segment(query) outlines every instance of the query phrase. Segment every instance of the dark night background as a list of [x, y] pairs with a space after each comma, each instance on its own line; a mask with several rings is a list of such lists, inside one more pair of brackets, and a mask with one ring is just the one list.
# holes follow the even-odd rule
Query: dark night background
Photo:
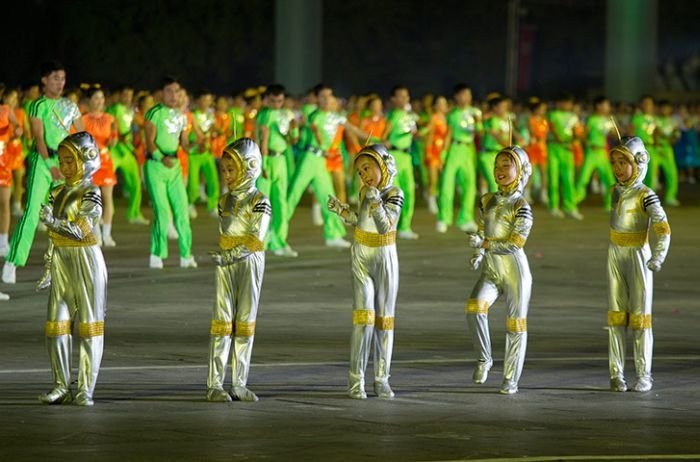
[[[192, 91], [204, 86], [224, 94], [274, 80], [274, 0], [237, 1], [228, 0], [79, 0], [69, 1], [27, 0], [5, 8], [4, 28], [10, 43], [0, 49], [0, 80], [11, 86], [36, 81], [39, 61], [53, 56], [63, 61], [68, 70], [69, 86], [83, 81], [110, 84], [129, 82], [140, 88], [152, 88], [166, 72], [178, 74]], [[364, 0], [326, 0], [323, 4], [323, 80], [335, 85], [339, 94], [374, 91], [386, 93], [395, 82], [407, 83], [415, 95], [426, 91], [447, 92], [457, 80], [471, 83], [477, 95], [504, 88], [507, 0], [473, 1], [462, 0], [383, 2]], [[605, 53], [605, 0], [521, 0], [520, 31], [530, 35], [532, 50], [530, 63], [522, 72], [518, 93], [549, 96], [563, 90], [585, 95], [602, 90]], [[659, 0], [658, 35], [658, 62], [681, 62], [700, 49], [700, 2], [693, 0]]]

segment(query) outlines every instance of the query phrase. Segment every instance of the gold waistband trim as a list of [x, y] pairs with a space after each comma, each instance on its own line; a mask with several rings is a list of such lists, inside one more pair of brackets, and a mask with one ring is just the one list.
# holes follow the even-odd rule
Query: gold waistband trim
[[670, 224], [666, 221], [662, 221], [664, 222], [657, 223], [653, 225], [653, 229], [655, 233], [657, 236], [662, 235], [670, 235], [671, 233]]
[[395, 317], [386, 317], [376, 316], [375, 321], [375, 328], [381, 330], [394, 330], [394, 323]]
[[104, 335], [104, 321], [99, 321], [91, 323], [87, 323], [79, 322], [79, 336], [85, 338], [95, 337]]
[[514, 333], [522, 333], [527, 332], [527, 318], [514, 318], [508, 317], [506, 321], [506, 331]]
[[631, 232], [620, 232], [610, 228], [610, 242], [615, 245], [623, 247], [642, 247], [646, 244], [647, 240], [647, 231]]
[[56, 337], [64, 335], [71, 335], [71, 330], [72, 324], [70, 320], [66, 320], [64, 321], [46, 321], [45, 326], [45, 335], [48, 337]]
[[396, 231], [391, 231], [385, 234], [374, 233], [365, 231], [359, 228], [355, 228], [354, 233], [354, 238], [355, 242], [368, 247], [381, 247], [395, 244], [396, 240]]
[[215, 336], [230, 336], [233, 331], [233, 323], [228, 321], [212, 320], [210, 330], [210, 335]]
[[244, 245], [250, 252], [260, 252], [264, 251], [264, 245], [257, 237], [250, 235], [238, 236], [220, 235], [219, 240], [219, 247], [224, 250], [230, 250], [240, 245]]
[[234, 322], [234, 336], [245, 337], [252, 337], [255, 333], [256, 321], [250, 322]]
[[650, 329], [652, 326], [652, 314], [642, 314], [638, 315], [632, 314], [630, 317], [630, 327], [634, 330]]
[[627, 313], [623, 311], [608, 311], [608, 326], [618, 327], [627, 326]]
[[489, 303], [484, 300], [473, 299], [469, 299], [466, 304], [466, 313], [475, 314], [488, 314], [489, 307]]
[[353, 324], [358, 325], [373, 326], [375, 322], [375, 315], [373, 310], [353, 310]]

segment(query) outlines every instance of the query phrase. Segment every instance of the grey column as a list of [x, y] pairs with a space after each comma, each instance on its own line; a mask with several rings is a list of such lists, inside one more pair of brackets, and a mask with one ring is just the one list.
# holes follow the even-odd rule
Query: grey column
[[633, 102], [638, 100], [642, 94], [653, 92], [657, 65], [658, 0], [607, 0], [605, 90], [607, 96], [614, 100]]
[[275, 0], [275, 80], [285, 86], [289, 92], [296, 95], [304, 92], [322, 79], [322, 0]]

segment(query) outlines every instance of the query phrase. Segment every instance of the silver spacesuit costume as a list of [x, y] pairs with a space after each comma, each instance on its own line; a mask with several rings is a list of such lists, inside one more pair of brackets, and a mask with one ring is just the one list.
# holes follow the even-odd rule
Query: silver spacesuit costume
[[92, 230], [99, 222], [102, 212], [100, 189], [92, 184], [92, 176], [100, 167], [99, 151], [92, 136], [83, 131], [69, 136], [59, 144], [59, 155], [65, 149], [74, 155], [77, 167], [77, 174], [51, 191], [48, 205], [43, 205], [39, 217], [49, 230], [50, 243], [45, 257], [47, 272], [39, 283], [40, 288], [50, 287], [50, 293], [45, 331], [55, 388], [38, 398], [46, 404], [71, 402], [73, 397], [70, 387], [73, 319], [79, 318], [80, 353], [76, 404], [90, 407], [102, 357], [104, 336], [104, 320], [106, 304], [107, 272], [103, 256]]
[[493, 362], [488, 322], [488, 310], [502, 292], [505, 296], [507, 315], [503, 384], [500, 392], [504, 394], [516, 393], [525, 357], [527, 342], [527, 316], [532, 284], [528, 261], [523, 249], [533, 224], [533, 216], [530, 206], [522, 195], [531, 173], [531, 166], [526, 152], [521, 147], [511, 146], [500, 151], [499, 155], [508, 153], [515, 163], [517, 172], [516, 180], [507, 187], [500, 186], [498, 192], [485, 194], [480, 199], [479, 231], [469, 237], [471, 247], [476, 249], [471, 259], [471, 265], [475, 271], [483, 263], [481, 276], [474, 287], [466, 306], [466, 314], [475, 349], [478, 355], [478, 363], [473, 375], [473, 383], [484, 383]]
[[[647, 171], [649, 155], [640, 137], [632, 137], [624, 140], [611, 150], [611, 155], [620, 154], [633, 166], [633, 174], [627, 182], [617, 184], [613, 192], [610, 225], [610, 242], [608, 254], [609, 305], [608, 318], [609, 342], [609, 367], [612, 391], [626, 391], [627, 387], [624, 378], [625, 344], [627, 325], [634, 331], [634, 356], [637, 380], [633, 387], [634, 391], [647, 391], [652, 388], [651, 371], [653, 346], [652, 323], [652, 307], [653, 271], [659, 271], [669, 250], [671, 230], [657, 194], [642, 183]], [[648, 233], [650, 222], [657, 239], [652, 250], [648, 243]]]
[[384, 146], [377, 144], [364, 147], [355, 157], [356, 161], [362, 156], [369, 156], [377, 162], [381, 171], [381, 179], [376, 188], [363, 186], [360, 192], [359, 211], [351, 211], [349, 205], [340, 203], [336, 198], [330, 196], [328, 205], [330, 210], [344, 217], [346, 223], [355, 226], [354, 242], [351, 248], [351, 255], [354, 299], [353, 304], [353, 329], [351, 337], [351, 348], [349, 378], [349, 396], [356, 399], [366, 399], [365, 384], [365, 373], [372, 341], [374, 337], [374, 391], [379, 398], [391, 399], [395, 396], [389, 384], [390, 370], [393, 347], [395, 303], [398, 290], [399, 271], [396, 247], [396, 230], [404, 200], [402, 191], [392, 183], [397, 171], [394, 160]]
[[[258, 401], [257, 395], [246, 388], [254, 338], [259, 298], [264, 273], [265, 259], [263, 242], [271, 220], [271, 207], [268, 199], [256, 189], [255, 183], [261, 172], [262, 159], [259, 147], [251, 139], [243, 138], [232, 143], [224, 149], [223, 157], [229, 157], [237, 163], [238, 178], [234, 187], [229, 185], [230, 191], [219, 200], [220, 232], [219, 251], [211, 253], [216, 265], [216, 296], [210, 330], [210, 346], [207, 400], [212, 401], [229, 401], [233, 399], [245, 401]], [[223, 389], [226, 367], [233, 340], [232, 368], [232, 386], [228, 394]]]

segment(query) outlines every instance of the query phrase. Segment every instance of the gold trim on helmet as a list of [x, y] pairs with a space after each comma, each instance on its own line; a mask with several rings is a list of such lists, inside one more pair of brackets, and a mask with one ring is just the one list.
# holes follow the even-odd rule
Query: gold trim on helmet
[[240, 153], [234, 149], [229, 144], [224, 150], [222, 154], [222, 158], [227, 157], [231, 159], [235, 163], [237, 174], [234, 185], [238, 186], [242, 183], [246, 176], [246, 172], [243, 167], [243, 159]]
[[66, 139], [61, 144], [58, 149], [59, 153], [62, 147], [72, 154], [77, 166], [76, 175], [72, 178], [66, 178], [66, 183], [70, 184], [74, 184], [80, 181], [84, 176], [84, 162], [79, 153], [79, 148], [73, 143]]
[[354, 161], [355, 166], [362, 155], [368, 156], [374, 160], [378, 165], [380, 169], [381, 173], [381, 179], [379, 184], [377, 187], [380, 191], [385, 188], [388, 184], [390, 175], [386, 164], [384, 160], [380, 154], [373, 149], [365, 147], [357, 154]]
[[[503, 187], [499, 185], [499, 189], [501, 189], [505, 192], [511, 192], [515, 190], [518, 186], [522, 178], [523, 172], [523, 167], [519, 156], [510, 146], [499, 151], [496, 156], [496, 160], [500, 154], [505, 154], [509, 155], [516, 165], [517, 173], [515, 180], [510, 184]], [[495, 170], [495, 164], [494, 167]]]
[[629, 164], [631, 164], [633, 169], [632, 174], [628, 180], [623, 183], [616, 179], [621, 186], [627, 186], [633, 183], [638, 178], [639, 172], [638, 166], [635, 158], [634, 154], [628, 147], [623, 144], [621, 144], [614, 147], [610, 152], [610, 158], [612, 159], [613, 154], [617, 153], [622, 155]]

